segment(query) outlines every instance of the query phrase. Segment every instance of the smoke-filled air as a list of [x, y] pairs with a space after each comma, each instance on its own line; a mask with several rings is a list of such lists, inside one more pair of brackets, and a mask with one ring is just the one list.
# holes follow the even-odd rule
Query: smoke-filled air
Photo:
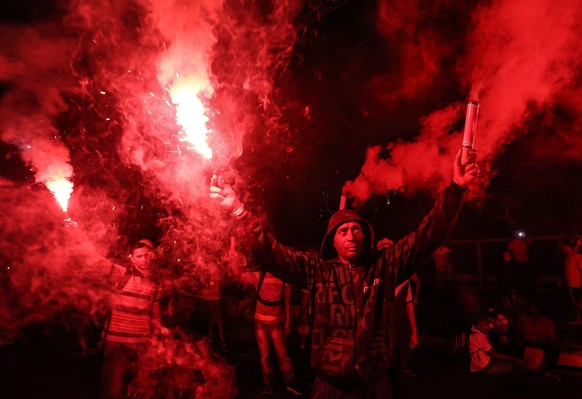
[[[181, 298], [196, 295], [209, 277], [238, 275], [241, 263], [232, 222], [207, 194], [211, 176], [220, 174], [258, 216], [270, 220], [277, 230], [287, 221], [289, 238], [303, 219], [314, 215], [306, 203], [325, 191], [327, 212], [334, 211], [342, 193], [352, 208], [361, 208], [372, 196], [434, 194], [450, 182], [453, 156], [460, 150], [467, 102], [481, 103], [474, 144], [483, 172], [471, 195], [483, 201], [500, 169], [499, 160], [514, 141], [536, 134], [526, 148], [532, 161], [548, 159], [580, 166], [582, 149], [581, 118], [582, 0], [504, 0], [482, 1], [439, 0], [428, 5], [422, 1], [236, 0], [67, 0], [8, 15], [0, 20], [0, 130], [2, 165], [0, 180], [0, 290], [0, 328], [5, 336], [36, 330], [75, 353], [95, 351], [114, 291], [106, 282], [112, 264], [127, 264], [131, 245], [143, 237], [155, 242], [155, 262], [160, 267], [168, 312], [168, 329], [148, 346], [146, 374], [137, 376], [135, 389], [144, 397], [176, 397], [190, 390], [198, 397], [233, 398], [237, 395], [234, 369], [212, 351], [206, 342], [177, 323]], [[288, 240], [300, 244], [300, 236]]]

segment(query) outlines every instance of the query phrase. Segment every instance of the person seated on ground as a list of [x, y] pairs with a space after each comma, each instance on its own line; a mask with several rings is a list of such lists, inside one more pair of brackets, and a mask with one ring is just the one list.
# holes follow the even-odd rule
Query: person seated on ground
[[508, 317], [507, 317], [501, 313], [497, 312], [495, 308], [491, 307], [487, 308], [486, 316], [492, 326], [490, 333], [490, 340], [494, 349], [508, 355], [517, 355], [516, 346], [516, 342], [509, 329], [510, 323]]
[[510, 326], [510, 331], [511, 333], [511, 328], [515, 326], [515, 324], [522, 314], [525, 314], [527, 311], [527, 300], [518, 289], [514, 287], [510, 287], [507, 292], [502, 298], [500, 311], [509, 318]]
[[543, 350], [544, 354], [542, 369], [547, 375], [551, 376], [554, 369], [556, 368], [559, 356], [558, 338], [556, 334], [554, 322], [549, 318], [541, 314], [538, 302], [534, 299], [530, 301], [527, 313], [522, 315], [518, 321], [516, 326], [517, 338], [521, 343], [523, 348], [532, 347]]
[[506, 262], [506, 283], [520, 287], [520, 290], [528, 295], [533, 295], [535, 291], [535, 285], [537, 278], [537, 271], [534, 265], [530, 261], [528, 253], [533, 241], [529, 238], [523, 230], [515, 230], [513, 239], [508, 243], [506, 251], [504, 252], [503, 257]]
[[522, 360], [516, 357], [506, 355], [493, 349], [489, 338], [489, 334], [491, 330], [491, 323], [487, 317], [482, 317], [476, 324], [472, 326], [469, 338], [470, 372], [480, 372], [488, 374], [513, 373], [515, 375], [523, 374], [524, 364]]

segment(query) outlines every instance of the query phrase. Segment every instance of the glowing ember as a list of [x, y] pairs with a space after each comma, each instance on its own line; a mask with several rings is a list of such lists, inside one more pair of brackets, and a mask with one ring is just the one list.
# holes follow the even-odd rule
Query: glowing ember
[[46, 182], [46, 186], [52, 193], [64, 212], [67, 212], [68, 202], [73, 190], [73, 183], [66, 178], [63, 177], [55, 179]]
[[211, 93], [213, 88], [201, 80], [192, 75], [187, 77], [180, 77], [172, 86], [170, 90], [170, 95], [175, 106], [177, 122], [182, 126], [183, 130], [181, 140], [186, 141], [193, 145], [193, 149], [200, 153], [205, 159], [212, 159], [212, 151], [207, 142], [208, 135], [212, 131], [205, 126], [208, 120], [205, 108], [200, 98], [200, 94]]

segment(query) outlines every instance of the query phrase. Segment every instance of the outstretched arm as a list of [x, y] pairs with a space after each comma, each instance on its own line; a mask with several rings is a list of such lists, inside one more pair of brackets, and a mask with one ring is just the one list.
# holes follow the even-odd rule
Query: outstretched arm
[[456, 155], [453, 167], [453, 180], [447, 189], [438, 197], [432, 210], [423, 220], [417, 230], [407, 235], [383, 255], [394, 265], [397, 275], [397, 284], [407, 279], [418, 270], [452, 231], [462, 204], [462, 195], [466, 187], [478, 176], [480, 169], [476, 162], [476, 154], [473, 150], [469, 155], [467, 163], [461, 165], [461, 150]]
[[229, 212], [231, 216], [244, 225], [243, 231], [252, 242], [251, 246], [259, 260], [260, 266], [278, 278], [285, 282], [307, 290], [313, 279], [313, 274], [317, 258], [306, 253], [280, 244], [272, 235], [266, 232], [261, 222], [245, 209], [244, 205], [230, 185], [226, 183], [220, 177], [212, 176], [210, 190], [210, 197], [216, 200], [220, 206]]

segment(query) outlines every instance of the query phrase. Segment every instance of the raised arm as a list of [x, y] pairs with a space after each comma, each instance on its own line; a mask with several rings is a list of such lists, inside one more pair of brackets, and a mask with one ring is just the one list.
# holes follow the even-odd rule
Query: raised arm
[[312, 284], [315, 267], [318, 261], [317, 257], [301, 251], [282, 245], [270, 234], [266, 231], [262, 223], [246, 209], [231, 186], [223, 181], [220, 177], [213, 176], [210, 183], [210, 197], [216, 200], [222, 208], [229, 212], [235, 223], [241, 227], [240, 231], [246, 236], [242, 241], [252, 249], [261, 267], [286, 283], [306, 289]]
[[461, 154], [460, 150], [455, 159], [453, 167], [454, 173], [452, 182], [441, 194], [437, 199], [433, 208], [423, 220], [417, 230], [407, 235], [384, 253], [386, 260], [394, 265], [397, 277], [397, 284], [407, 279], [420, 268], [438, 247], [448, 236], [454, 227], [462, 202], [462, 196], [466, 188], [475, 178], [479, 173], [479, 167], [475, 161], [476, 157], [474, 150], [470, 155], [466, 164], [461, 165]]

